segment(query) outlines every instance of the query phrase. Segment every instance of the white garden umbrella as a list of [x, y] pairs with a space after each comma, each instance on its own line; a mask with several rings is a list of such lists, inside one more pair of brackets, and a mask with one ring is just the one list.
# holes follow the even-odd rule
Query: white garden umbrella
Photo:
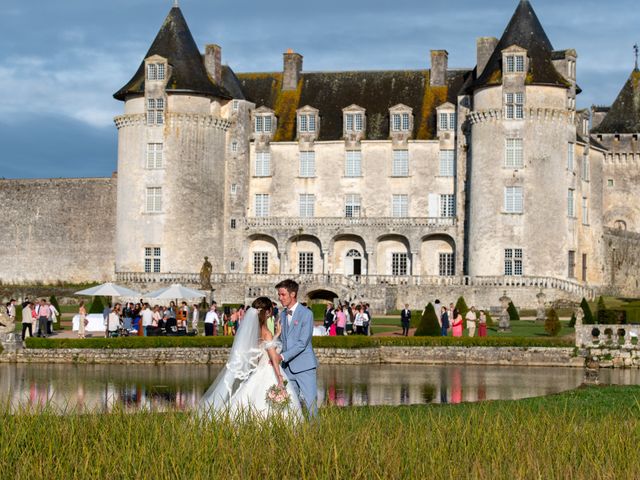
[[145, 298], [160, 299], [186, 299], [206, 297], [207, 294], [201, 291], [184, 287], [179, 284], [175, 284], [168, 287], [163, 288], [144, 295]]
[[140, 293], [118, 285], [108, 282], [91, 288], [75, 292], [78, 295], [96, 296], [117, 297], [139, 297]]

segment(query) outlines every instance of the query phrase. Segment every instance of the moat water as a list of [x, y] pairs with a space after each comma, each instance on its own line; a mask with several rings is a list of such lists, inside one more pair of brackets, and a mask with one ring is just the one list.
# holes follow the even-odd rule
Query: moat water
[[[333, 365], [320, 367], [318, 371], [318, 399], [321, 406], [330, 405], [345, 406], [475, 402], [489, 400], [504, 400], [548, 395], [576, 388], [583, 382], [583, 370], [574, 368], [396, 365]], [[143, 409], [162, 411], [171, 409], [188, 410], [194, 408], [222, 367], [218, 365], [212, 366], [177, 365], [165, 366], [139, 365], [132, 366], [114, 365], [85, 365], [14, 364], [0, 366], [0, 403], [14, 407], [51, 404], [62, 409], [110, 411], [117, 406], [133, 411]], [[640, 370], [601, 370], [601, 383], [622, 384], [640, 384]]]

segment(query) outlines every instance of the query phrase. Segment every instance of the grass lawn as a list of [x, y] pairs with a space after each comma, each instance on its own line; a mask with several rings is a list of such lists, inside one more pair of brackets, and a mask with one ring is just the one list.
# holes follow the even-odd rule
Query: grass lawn
[[640, 441], [640, 387], [590, 387], [547, 397], [514, 401], [498, 401], [473, 404], [382, 407], [323, 408], [318, 421], [293, 427], [277, 420], [262, 422], [199, 421], [190, 413], [173, 412], [160, 414], [145, 412], [129, 414], [119, 411], [108, 414], [87, 412], [62, 416], [51, 413], [15, 415], [0, 412], [0, 470], [6, 478], [36, 480], [58, 478], [98, 479], [109, 478], [278, 479], [423, 479], [631, 479], [640, 477], [640, 463], [634, 446]]

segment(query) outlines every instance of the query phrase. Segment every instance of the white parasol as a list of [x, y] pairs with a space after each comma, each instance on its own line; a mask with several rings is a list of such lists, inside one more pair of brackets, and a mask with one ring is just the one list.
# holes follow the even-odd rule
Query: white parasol
[[140, 293], [118, 285], [108, 282], [94, 287], [76, 292], [77, 295], [98, 296], [113, 297], [140, 297]]
[[163, 288], [144, 295], [145, 298], [160, 299], [189, 299], [206, 297], [207, 294], [201, 291], [184, 287], [179, 284], [175, 284], [168, 287]]

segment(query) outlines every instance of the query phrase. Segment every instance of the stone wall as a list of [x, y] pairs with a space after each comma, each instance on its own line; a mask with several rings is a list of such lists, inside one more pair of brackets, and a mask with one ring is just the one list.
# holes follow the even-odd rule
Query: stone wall
[[[327, 365], [345, 364], [349, 365], [366, 364], [434, 364], [495, 365], [581, 367], [585, 364], [583, 359], [576, 356], [572, 348], [549, 348], [535, 347], [529, 348], [507, 347], [381, 347], [364, 349], [315, 349], [319, 363]], [[37, 349], [26, 349], [15, 352], [7, 351], [0, 356], [0, 362], [39, 363], [88, 363], [111, 364], [222, 364], [228, 359], [229, 348], [162, 348], [160, 349], [61, 349], [57, 350]]]
[[5, 284], [38, 283], [104, 281], [112, 278], [114, 271], [114, 252], [116, 209], [116, 178], [45, 179], [27, 180], [0, 180], [0, 217], [2, 224], [0, 231], [0, 281]]
[[640, 260], [640, 234], [617, 229], [605, 228], [603, 237], [606, 261], [603, 264], [605, 283], [608, 286], [602, 290], [604, 294], [634, 297], [640, 295], [640, 287], [638, 275], [638, 268]]

